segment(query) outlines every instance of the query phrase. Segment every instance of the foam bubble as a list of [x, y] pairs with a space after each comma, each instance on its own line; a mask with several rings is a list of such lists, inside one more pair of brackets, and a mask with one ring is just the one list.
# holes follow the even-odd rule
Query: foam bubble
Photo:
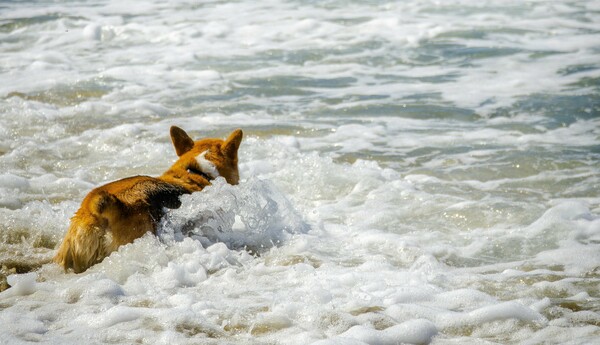
[[37, 290], [36, 286], [36, 282], [37, 274], [34, 272], [20, 275], [11, 275], [7, 277], [7, 282], [12, 288], [5, 293], [12, 295], [22, 295], [20, 296], [28, 295], [33, 293]]
[[29, 181], [25, 178], [16, 175], [10, 174], [2, 174], [0, 177], [0, 188], [15, 189], [24, 190], [30, 187]]
[[404, 322], [400, 324], [381, 330], [377, 330], [358, 325], [351, 328], [347, 331], [332, 339], [323, 340], [313, 343], [314, 345], [347, 344], [365, 344], [374, 345], [379, 344], [383, 345], [390, 344], [406, 343], [411, 344], [429, 344], [434, 336], [438, 333], [436, 327], [430, 322], [426, 320], [417, 319]]
[[84, 28], [82, 33], [84, 38], [92, 40], [101, 40], [102, 34], [102, 27], [99, 25], [94, 23], [90, 23]]

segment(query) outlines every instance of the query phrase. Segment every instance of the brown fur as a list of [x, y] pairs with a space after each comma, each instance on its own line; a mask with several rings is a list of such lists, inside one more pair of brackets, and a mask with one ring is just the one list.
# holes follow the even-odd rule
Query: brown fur
[[77, 273], [83, 272], [91, 266], [101, 261], [120, 246], [131, 242], [149, 232], [155, 234], [157, 225], [164, 213], [164, 208], [178, 208], [180, 204], [179, 197], [202, 189], [210, 184], [210, 180], [217, 176], [208, 176], [211, 172], [203, 171], [196, 159], [200, 154], [208, 150], [204, 157], [215, 166], [220, 176], [224, 177], [229, 184], [237, 184], [239, 179], [237, 160], [237, 153], [243, 134], [239, 129], [231, 133], [227, 140], [215, 139], [205, 139], [193, 141], [183, 129], [173, 126], [170, 131], [172, 141], [179, 159], [161, 177], [137, 176], [131, 177], [112, 182], [94, 189], [85, 197], [79, 209], [71, 219], [70, 226], [54, 260], [66, 270], [71, 269]]

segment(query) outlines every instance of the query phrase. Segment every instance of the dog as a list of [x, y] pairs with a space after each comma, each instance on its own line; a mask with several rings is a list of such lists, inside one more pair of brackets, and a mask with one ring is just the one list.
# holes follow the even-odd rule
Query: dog
[[238, 151], [243, 135], [241, 128], [233, 131], [226, 140], [208, 138], [195, 141], [182, 129], [173, 125], [170, 129], [170, 134], [178, 159], [164, 174], [158, 177], [140, 176], [129, 177], [106, 184], [94, 189], [87, 194], [78, 210], [71, 219], [70, 226], [54, 259], [57, 264], [63, 267], [65, 271], [72, 270], [76, 273], [83, 272], [109, 255], [120, 246], [130, 243], [148, 232], [156, 234], [157, 227], [166, 209], [180, 208], [181, 204], [179, 197], [184, 194], [190, 194], [201, 190], [212, 183], [210, 182], [221, 175], [228, 183], [234, 185], [239, 182], [238, 159]]

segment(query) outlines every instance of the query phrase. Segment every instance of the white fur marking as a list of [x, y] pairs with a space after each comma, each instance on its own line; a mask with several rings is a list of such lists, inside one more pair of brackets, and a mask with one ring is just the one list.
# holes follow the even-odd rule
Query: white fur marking
[[210, 161], [205, 158], [206, 154], [210, 151], [206, 150], [196, 157], [196, 159], [199, 165], [201, 171], [207, 174], [213, 178], [219, 177], [220, 175], [215, 165]]

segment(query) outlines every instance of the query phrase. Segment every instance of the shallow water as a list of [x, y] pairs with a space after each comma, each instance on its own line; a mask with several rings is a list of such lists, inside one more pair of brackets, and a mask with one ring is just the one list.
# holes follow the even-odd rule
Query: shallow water
[[[48, 1], [0, 3], [0, 284], [13, 286], [0, 293], [0, 343], [15, 344], [33, 341], [55, 344], [97, 343], [240, 344], [378, 344], [599, 343], [600, 333], [600, 63], [600, 1], [416, 1], [387, 3], [348, 1], [129, 2], [84, 0], [66, 4]], [[97, 185], [136, 174], [160, 175], [176, 158], [167, 131], [175, 123], [196, 137], [223, 137], [236, 127], [246, 132], [240, 151], [241, 184], [233, 187], [219, 181], [202, 192], [182, 198], [183, 206], [166, 214], [157, 237], [146, 235], [82, 274], [64, 273], [50, 261], [84, 195]]]

